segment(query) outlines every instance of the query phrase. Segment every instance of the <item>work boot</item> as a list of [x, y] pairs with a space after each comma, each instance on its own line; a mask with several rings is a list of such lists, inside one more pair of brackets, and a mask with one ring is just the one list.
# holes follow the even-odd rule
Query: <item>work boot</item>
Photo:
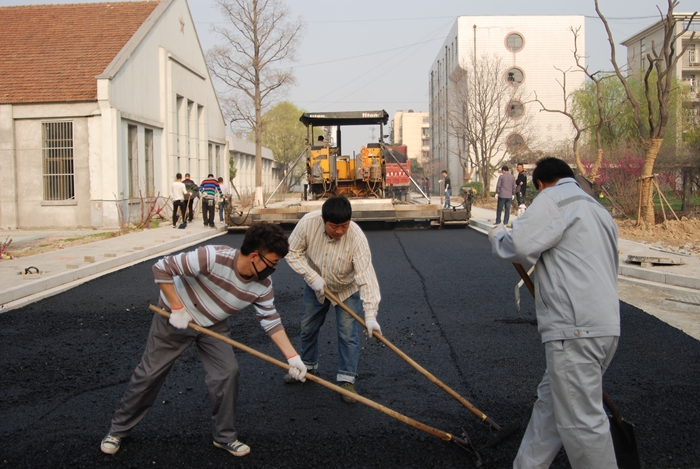
[[226, 450], [235, 456], [242, 456], [247, 455], [250, 451], [250, 447], [244, 443], [238, 440], [228, 443], [220, 443], [214, 440], [213, 443], [215, 447], [220, 448]]
[[[357, 392], [356, 392], [353, 384], [348, 382], [341, 382], [343, 383], [339, 383], [340, 387], [345, 390], [355, 394], [357, 394]], [[357, 402], [356, 400], [349, 397], [345, 395], [341, 395], [342, 398], [344, 402], [352, 404], [353, 403]]]
[[120, 448], [121, 438], [110, 434], [107, 434], [103, 439], [100, 446], [101, 451], [107, 454], [115, 454]]
[[[290, 384], [300, 383], [301, 382], [294, 378], [288, 373], [283, 378], [285, 383]], [[307, 369], [307, 375], [315, 375], [314, 370], [310, 369]]]

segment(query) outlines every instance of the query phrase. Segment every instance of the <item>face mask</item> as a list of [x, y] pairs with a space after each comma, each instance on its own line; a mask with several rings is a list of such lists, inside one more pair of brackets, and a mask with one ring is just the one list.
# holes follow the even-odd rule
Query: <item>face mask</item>
[[253, 262], [252, 265], [255, 271], [257, 277], [259, 281], [262, 281], [271, 275], [275, 270], [275, 268], [268, 266], [264, 269], [262, 271], [258, 271], [258, 270]]

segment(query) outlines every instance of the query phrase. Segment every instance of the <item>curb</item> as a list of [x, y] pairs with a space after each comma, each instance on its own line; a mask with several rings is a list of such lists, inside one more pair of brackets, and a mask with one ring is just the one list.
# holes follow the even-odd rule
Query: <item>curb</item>
[[170, 253], [218, 236], [226, 232], [225, 227], [219, 227], [214, 233], [208, 230], [195, 233], [148, 247], [139, 247], [149, 242], [141, 238], [135, 239], [133, 245], [119, 248], [110, 247], [108, 251], [115, 252], [115, 257], [105, 257], [92, 263], [84, 262], [79, 263], [75, 268], [67, 268], [60, 272], [39, 277], [34, 280], [27, 280], [22, 285], [0, 292], [0, 305], [6, 306], [4, 310], [14, 309], [7, 303], [16, 302], [52, 289], [127, 267], [131, 264]]

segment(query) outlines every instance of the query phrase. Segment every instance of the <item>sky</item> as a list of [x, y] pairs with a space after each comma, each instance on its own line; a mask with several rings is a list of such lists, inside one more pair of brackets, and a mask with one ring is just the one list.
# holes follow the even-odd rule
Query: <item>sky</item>
[[[298, 60], [293, 64], [297, 85], [287, 91], [285, 98], [306, 111], [386, 110], [392, 118], [397, 110], [428, 111], [428, 83], [429, 71], [448, 33], [459, 15], [585, 15], [587, 65], [590, 71], [610, 69], [609, 48], [603, 27], [595, 12], [593, 0], [564, 1], [560, 0], [504, 0], [492, 1], [456, 0], [287, 0], [292, 20], [301, 17], [305, 23], [305, 33], [298, 49]], [[599, 4], [610, 25], [618, 52], [618, 57], [624, 56], [624, 48], [618, 44], [659, 19], [659, 10], [666, 12], [668, 3], [663, 0], [600, 0]], [[221, 40], [211, 29], [213, 25], [224, 25], [214, 0], [187, 0], [202, 47], [205, 52]], [[48, 3], [79, 3], [86, 0], [0, 0], [0, 6]], [[675, 12], [686, 12], [700, 9], [700, 0], [681, 0]], [[372, 137], [366, 128], [366, 141]]]

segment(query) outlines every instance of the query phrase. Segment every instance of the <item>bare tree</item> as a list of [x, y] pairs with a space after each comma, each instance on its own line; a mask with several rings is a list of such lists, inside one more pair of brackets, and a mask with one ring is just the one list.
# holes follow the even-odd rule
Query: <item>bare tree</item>
[[[595, 100], [597, 108], [597, 122], [582, 126], [577, 120], [569, 106], [572, 97], [576, 90], [570, 93], [567, 89], [567, 73], [572, 69], [564, 70], [553, 67], [562, 73], [562, 81], [556, 80], [562, 89], [563, 99], [563, 109], [551, 109], [546, 107], [537, 97], [535, 92], [535, 101], [539, 103], [544, 111], [561, 114], [569, 118], [575, 131], [572, 143], [575, 164], [579, 173], [593, 180], [597, 179], [603, 156], [603, 149], [601, 137], [601, 131], [606, 122], [614, 119], [620, 113], [619, 109], [613, 117], [606, 117], [601, 86], [603, 80], [614, 77], [614, 75], [606, 75], [600, 76], [600, 72], [590, 73], [587, 67], [582, 64], [582, 57], [578, 52], [578, 41], [580, 28], [570, 27], [574, 40], [574, 49], [573, 53], [578, 70], [582, 72], [595, 84]], [[579, 147], [579, 142], [584, 132], [595, 128], [596, 159], [591, 168], [586, 168], [582, 163]]]
[[460, 64], [451, 75], [453, 85], [447, 107], [447, 133], [457, 144], [450, 146], [450, 151], [458, 157], [468, 176], [476, 169], [481, 177], [484, 187], [482, 196], [489, 193], [491, 179], [495, 171], [507, 157], [507, 150], [506, 138], [511, 131], [523, 132], [529, 120], [524, 110], [523, 91], [517, 84], [506, 79], [506, 68], [499, 57], [485, 55], [479, 56], [471, 55], [468, 60]]
[[[616, 75], [623, 84], [629, 102], [632, 107], [634, 119], [645, 154], [645, 161], [642, 171], [641, 203], [642, 207], [641, 218], [638, 223], [654, 224], [653, 188], [651, 178], [653, 174], [655, 161], [664, 138], [669, 120], [670, 97], [673, 85], [673, 73], [678, 62], [694, 38], [694, 31], [690, 36], [677, 55], [676, 48], [680, 39], [689, 29], [696, 14], [692, 14], [680, 32], [676, 33], [677, 19], [674, 14], [674, 8], [680, 3], [676, 0], [667, 0], [668, 8], [666, 16], [659, 10], [663, 27], [663, 40], [661, 46], [652, 41], [651, 50], [645, 58], [647, 64], [643, 77], [645, 103], [637, 99], [634, 94], [628, 78], [617, 64], [615, 43], [607, 20], [599, 9], [598, 0], [595, 0], [595, 9], [605, 28], [611, 51], [611, 62]], [[646, 103], [647, 120], [643, 120], [641, 108]], [[655, 88], [651, 79], [652, 73], [656, 73]]]
[[212, 74], [227, 87], [222, 103], [227, 118], [231, 124], [243, 124], [251, 129], [255, 136], [256, 155], [255, 188], [254, 205], [263, 205], [262, 182], [262, 115], [279, 93], [295, 81], [291, 70], [283, 68], [285, 64], [294, 60], [297, 47], [303, 31], [302, 20], [288, 21], [289, 10], [281, 0], [215, 0], [228, 23], [227, 27], [215, 26], [211, 28], [224, 39], [224, 44], [214, 46], [207, 54], [207, 61]]

